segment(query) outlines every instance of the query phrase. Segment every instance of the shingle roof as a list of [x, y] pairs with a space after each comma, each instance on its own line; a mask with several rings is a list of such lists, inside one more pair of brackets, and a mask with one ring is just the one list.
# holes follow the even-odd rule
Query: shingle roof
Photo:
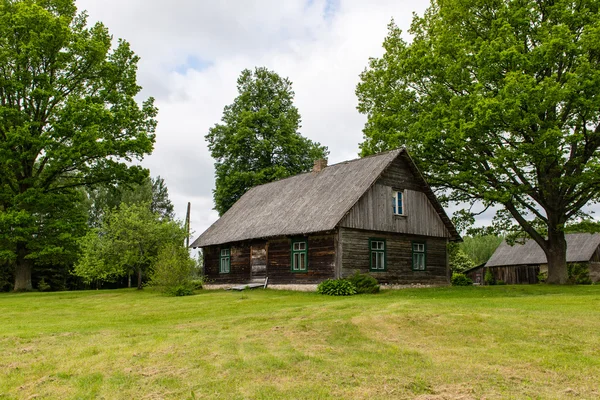
[[[226, 213], [195, 240], [191, 246], [195, 248], [257, 238], [292, 235], [299, 235], [316, 232], [333, 230], [348, 211], [373, 184], [394, 159], [407, 151], [402, 148], [370, 156], [329, 166], [317, 173], [309, 172], [255, 187], [244, 194]], [[429, 197], [434, 199], [441, 217], [454, 235], [456, 231], [429, 188]]]
[[[485, 265], [489, 267], [519, 265], [528, 265], [543, 264], [547, 263], [546, 255], [536, 242], [529, 238], [524, 244], [516, 244], [512, 246], [503, 241]], [[580, 233], [566, 235], [567, 247], [567, 262], [585, 262], [589, 261], [600, 244], [600, 234]]]

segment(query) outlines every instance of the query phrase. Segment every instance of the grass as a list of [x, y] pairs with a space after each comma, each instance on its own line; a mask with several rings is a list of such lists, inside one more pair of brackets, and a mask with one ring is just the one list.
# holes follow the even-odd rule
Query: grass
[[263, 290], [244, 292], [205, 291], [197, 295], [180, 298], [163, 297], [151, 291], [124, 290], [46, 293], [0, 294], [0, 399], [24, 398], [121, 399], [142, 398], [313, 399], [346, 398], [369, 399], [405, 398], [432, 399], [583, 399], [600, 398], [600, 286], [530, 286], [518, 286], [412, 289], [341, 298], [335, 298], [309, 293]]

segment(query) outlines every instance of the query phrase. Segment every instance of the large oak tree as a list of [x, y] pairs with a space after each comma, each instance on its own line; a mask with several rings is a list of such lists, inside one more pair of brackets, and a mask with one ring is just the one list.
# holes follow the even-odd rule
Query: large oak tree
[[515, 0], [434, 0], [423, 17], [415, 16], [410, 31], [413, 36], [411, 43], [402, 39], [400, 30], [392, 23], [384, 43], [385, 54], [380, 58], [372, 59], [357, 88], [360, 111], [368, 116], [362, 150], [364, 155], [405, 144], [425, 171], [431, 184], [450, 193], [452, 199], [501, 206], [540, 246], [547, 255], [549, 270], [548, 283], [563, 283], [567, 280], [565, 224], [580, 215], [582, 207], [598, 200], [600, 185], [600, 2], [593, 0]]
[[56, 227], [49, 238], [66, 239], [57, 229], [65, 229], [63, 233], [69, 236], [69, 213], [61, 211], [76, 206], [74, 191], [77, 187], [128, 181], [139, 181], [147, 174], [142, 169], [125, 163], [149, 153], [153, 149], [156, 109], [151, 98], [139, 105], [135, 98], [141, 89], [136, 82], [137, 56], [132, 52], [128, 43], [120, 39], [114, 48], [112, 38], [105, 26], [100, 23], [88, 27], [85, 13], [78, 13], [73, 0], [0, 0], [0, 213], [0, 255], [15, 265], [15, 290], [31, 290], [32, 262], [61, 251], [61, 242], [38, 246], [41, 237], [46, 236], [50, 226]]

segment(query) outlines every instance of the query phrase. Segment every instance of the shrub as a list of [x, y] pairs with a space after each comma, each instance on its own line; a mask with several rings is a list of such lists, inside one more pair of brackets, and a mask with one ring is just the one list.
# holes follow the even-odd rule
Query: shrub
[[334, 296], [348, 296], [353, 295], [357, 293], [356, 288], [350, 281], [343, 279], [339, 279], [335, 280], [329, 279], [320, 283], [317, 288], [317, 293]]
[[182, 285], [176, 286], [172, 288], [168, 288], [165, 292], [166, 294], [174, 296], [186, 296], [194, 294], [194, 287], [190, 284], [186, 285]]
[[49, 291], [51, 288], [51, 286], [46, 282], [44, 278], [42, 278], [38, 283], [38, 290], [42, 292]]
[[186, 248], [182, 246], [173, 244], [168, 244], [160, 249], [156, 260], [154, 264], [154, 269], [151, 275], [149, 285], [158, 289], [168, 295], [181, 296], [193, 294], [195, 285], [192, 279], [192, 274], [194, 269], [195, 263], [190, 257]]
[[376, 279], [370, 275], [357, 273], [346, 279], [354, 285], [357, 294], [370, 293], [368, 294], [377, 293], [381, 290]]
[[567, 268], [568, 272], [568, 279], [569, 283], [574, 284], [583, 284], [588, 285], [593, 283], [589, 275], [589, 270], [588, 266], [583, 264], [576, 263], [574, 264], [568, 264]]
[[543, 271], [543, 272], [538, 273], [537, 278], [539, 283], [544, 283], [547, 281], [548, 273], [547, 271]]
[[453, 273], [452, 276], [451, 280], [451, 284], [454, 286], [469, 286], [473, 284], [473, 281], [465, 275], [461, 273]]
[[485, 284], [490, 285], [494, 285], [496, 284], [496, 280], [494, 276], [489, 268], [486, 268], [486, 272], [484, 278], [484, 280]]
[[502, 280], [497, 280], [496, 285], [506, 285], [506, 283]]

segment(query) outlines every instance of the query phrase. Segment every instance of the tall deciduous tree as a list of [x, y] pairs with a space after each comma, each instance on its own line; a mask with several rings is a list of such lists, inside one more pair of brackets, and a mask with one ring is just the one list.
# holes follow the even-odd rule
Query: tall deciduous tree
[[255, 186], [310, 170], [314, 161], [327, 155], [327, 148], [304, 137], [298, 131], [300, 124], [300, 116], [298, 110], [293, 104], [294, 93], [289, 79], [281, 77], [276, 73], [265, 68], [257, 68], [253, 71], [247, 69], [243, 71], [237, 81], [238, 95], [232, 104], [225, 107], [221, 124], [216, 124], [206, 136], [212, 156], [215, 160], [216, 178], [216, 187], [214, 192], [215, 208], [222, 216], [246, 191]]
[[[415, 15], [410, 31], [414, 39], [410, 44], [402, 39], [400, 30], [392, 23], [384, 43], [385, 54], [380, 58], [372, 59], [357, 88], [360, 111], [368, 116], [362, 150], [364, 155], [405, 144], [425, 171], [432, 185], [449, 191], [453, 200], [498, 205], [536, 241], [547, 255], [549, 270], [548, 282], [563, 283], [567, 280], [565, 224], [580, 214], [583, 206], [598, 200], [600, 185], [600, 24], [599, 2], [594, 0], [516, 1], [434, 0], [422, 18]], [[546, 232], [535, 230], [541, 222]]]
[[[40, 226], [69, 230], [69, 223], [54, 210], [74, 207], [73, 188], [107, 182], [140, 181], [145, 175], [143, 169], [123, 163], [147, 154], [153, 149], [156, 109], [151, 98], [139, 105], [135, 99], [141, 88], [136, 83], [137, 58], [125, 41], [120, 40], [116, 48], [111, 49], [112, 39], [105, 26], [100, 23], [87, 27], [85, 13], [78, 14], [73, 0], [0, 0], [0, 210], [2, 214], [0, 242], [4, 243], [2, 253], [15, 263], [15, 290], [31, 290], [32, 261], [44, 256], [49, 247], [37, 248], [33, 245], [45, 232]], [[48, 218], [59, 218], [52, 223]]]
[[142, 279], [152, 266], [162, 245], [170, 245], [184, 249], [185, 230], [179, 222], [163, 219], [159, 213], [151, 211], [150, 203], [137, 203], [129, 205], [124, 203], [118, 208], [112, 211], [103, 219], [100, 227], [92, 230], [81, 240], [81, 257], [75, 265], [74, 273], [88, 283], [96, 280], [107, 281], [126, 275], [132, 270], [137, 274], [137, 288], [142, 290]]

